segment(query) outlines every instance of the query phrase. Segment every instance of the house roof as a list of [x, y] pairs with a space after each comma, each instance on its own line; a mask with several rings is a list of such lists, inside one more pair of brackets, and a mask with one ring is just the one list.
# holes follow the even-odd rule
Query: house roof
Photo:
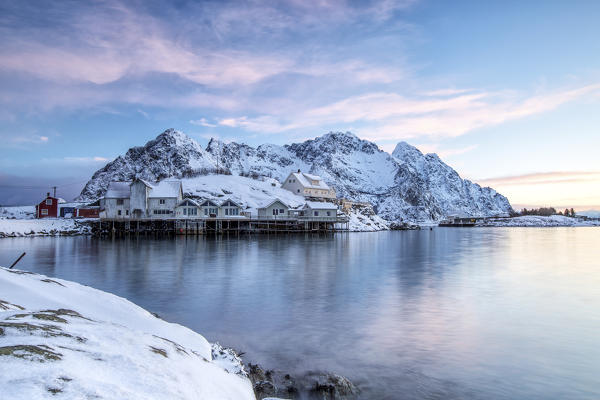
[[287, 208], [291, 208], [286, 203], [281, 200], [277, 198], [276, 198], [269, 203], [260, 207], [257, 208], [262, 209], [264, 209], [269, 207], [277, 202], [281, 203], [282, 204]]
[[[307, 188], [318, 189], [329, 190], [330, 188], [322, 179], [321, 177], [315, 175], [298, 172], [294, 172], [290, 174], [303, 186]], [[317, 181], [317, 184], [314, 184], [310, 181]]]
[[139, 181], [143, 183], [148, 187], [152, 188], [153, 186], [152, 184], [145, 180], [140, 178], [135, 178], [130, 184], [130, 185], [137, 181]]
[[151, 188], [148, 198], [175, 198], [179, 196], [181, 185], [181, 181], [171, 180], [164, 180], [162, 181], [150, 186]]
[[207, 199], [200, 203], [200, 206], [214, 206], [218, 207], [219, 206], [215, 201], [208, 199]]
[[130, 182], [110, 182], [107, 190], [104, 198], [130, 198]]
[[199, 207], [200, 206], [198, 202], [193, 199], [189, 198], [185, 198], [177, 204], [177, 207], [182, 205], [188, 202], [197, 207]]
[[221, 203], [221, 206], [225, 205], [227, 202], [231, 202], [232, 203], [239, 208], [242, 208], [240, 204], [236, 202], [229, 198], [225, 200]]
[[305, 205], [306, 208], [316, 209], [320, 209], [337, 210], [338, 206], [334, 204], [329, 202], [323, 202], [307, 201]]

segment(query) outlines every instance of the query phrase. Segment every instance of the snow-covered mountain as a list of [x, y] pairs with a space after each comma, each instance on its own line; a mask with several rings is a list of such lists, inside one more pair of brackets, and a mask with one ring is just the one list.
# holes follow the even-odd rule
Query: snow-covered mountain
[[439, 220], [449, 215], [487, 216], [507, 214], [511, 209], [508, 199], [490, 188], [485, 188], [462, 178], [435, 154], [423, 154], [416, 148], [404, 142], [399, 143], [391, 155], [379, 149], [376, 144], [359, 138], [351, 133], [332, 132], [308, 141], [282, 146], [267, 144], [254, 147], [237, 143], [225, 143], [212, 139], [204, 150], [196, 141], [180, 132], [169, 129], [142, 147], [133, 148], [95, 173], [80, 195], [81, 199], [95, 199], [102, 196], [111, 180], [129, 180], [137, 176], [146, 179], [155, 181], [168, 177], [187, 178], [209, 174], [219, 170], [232, 174], [256, 178], [268, 177], [283, 181], [291, 171], [300, 170], [322, 176], [326, 182], [335, 188], [339, 197], [371, 202], [379, 215], [390, 221], [406, 220], [419, 222]]

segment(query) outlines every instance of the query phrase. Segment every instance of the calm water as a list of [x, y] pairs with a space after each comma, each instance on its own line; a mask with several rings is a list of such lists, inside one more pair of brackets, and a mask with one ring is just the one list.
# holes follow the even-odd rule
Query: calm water
[[329, 237], [301, 236], [267, 236], [232, 239], [180, 238], [172, 240], [97, 240], [85, 237], [0, 239], [0, 265], [7, 265], [23, 251], [28, 253], [18, 267], [86, 284], [123, 296], [171, 321], [181, 323], [204, 334], [208, 339], [243, 350], [248, 360], [292, 372], [320, 369], [345, 374], [361, 387], [364, 398], [424, 399], [600, 399], [600, 228], [492, 228], [456, 229], [448, 228], [429, 231], [344, 234]]

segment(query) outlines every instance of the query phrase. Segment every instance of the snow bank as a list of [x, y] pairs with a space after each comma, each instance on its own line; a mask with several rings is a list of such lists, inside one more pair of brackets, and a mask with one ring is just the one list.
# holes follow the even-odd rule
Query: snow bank
[[90, 227], [85, 224], [85, 220], [80, 220], [56, 218], [45, 218], [43, 219], [0, 219], [0, 238], [5, 237], [34, 236], [80, 235], [89, 234], [91, 233]]
[[35, 206], [8, 206], [4, 207], [0, 207], [0, 220], [10, 218], [15, 219], [13, 218], [22, 219], [31, 219], [35, 218]]
[[600, 226], [600, 221], [586, 221], [581, 219], [562, 216], [560, 215], [555, 215], [551, 216], [522, 216], [511, 218], [501, 218], [489, 219], [482, 221], [477, 224], [479, 226], [497, 226], [520, 227], [552, 227], [575, 226]]
[[97, 398], [118, 399], [255, 399], [249, 379], [235, 373], [241, 369], [234, 358], [228, 365], [226, 358], [220, 358], [218, 364], [212, 361], [212, 346], [200, 335], [187, 328], [161, 320], [147, 311], [120, 297], [72, 282], [16, 270], [0, 269], [0, 385], [3, 399], [34, 399], [49, 398], [56, 394], [65, 399]]

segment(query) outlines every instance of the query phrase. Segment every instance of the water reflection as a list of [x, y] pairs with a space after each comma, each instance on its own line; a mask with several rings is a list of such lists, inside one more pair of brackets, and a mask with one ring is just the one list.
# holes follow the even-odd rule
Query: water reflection
[[0, 240], [0, 264], [7, 265], [23, 251], [29, 252], [19, 267], [87, 284], [123, 296], [171, 321], [182, 323], [204, 334], [209, 339], [247, 351], [249, 359], [293, 372], [321, 369], [343, 373], [362, 385], [365, 397], [398, 399], [474, 398], [496, 399], [599, 398], [600, 388], [595, 375], [600, 369], [600, 347], [596, 336], [600, 328], [600, 265], [594, 251], [600, 240], [600, 229], [438, 229], [431, 231], [315, 236], [270, 236], [231, 238], [201, 238], [102, 240], [87, 238], [32, 238]]

